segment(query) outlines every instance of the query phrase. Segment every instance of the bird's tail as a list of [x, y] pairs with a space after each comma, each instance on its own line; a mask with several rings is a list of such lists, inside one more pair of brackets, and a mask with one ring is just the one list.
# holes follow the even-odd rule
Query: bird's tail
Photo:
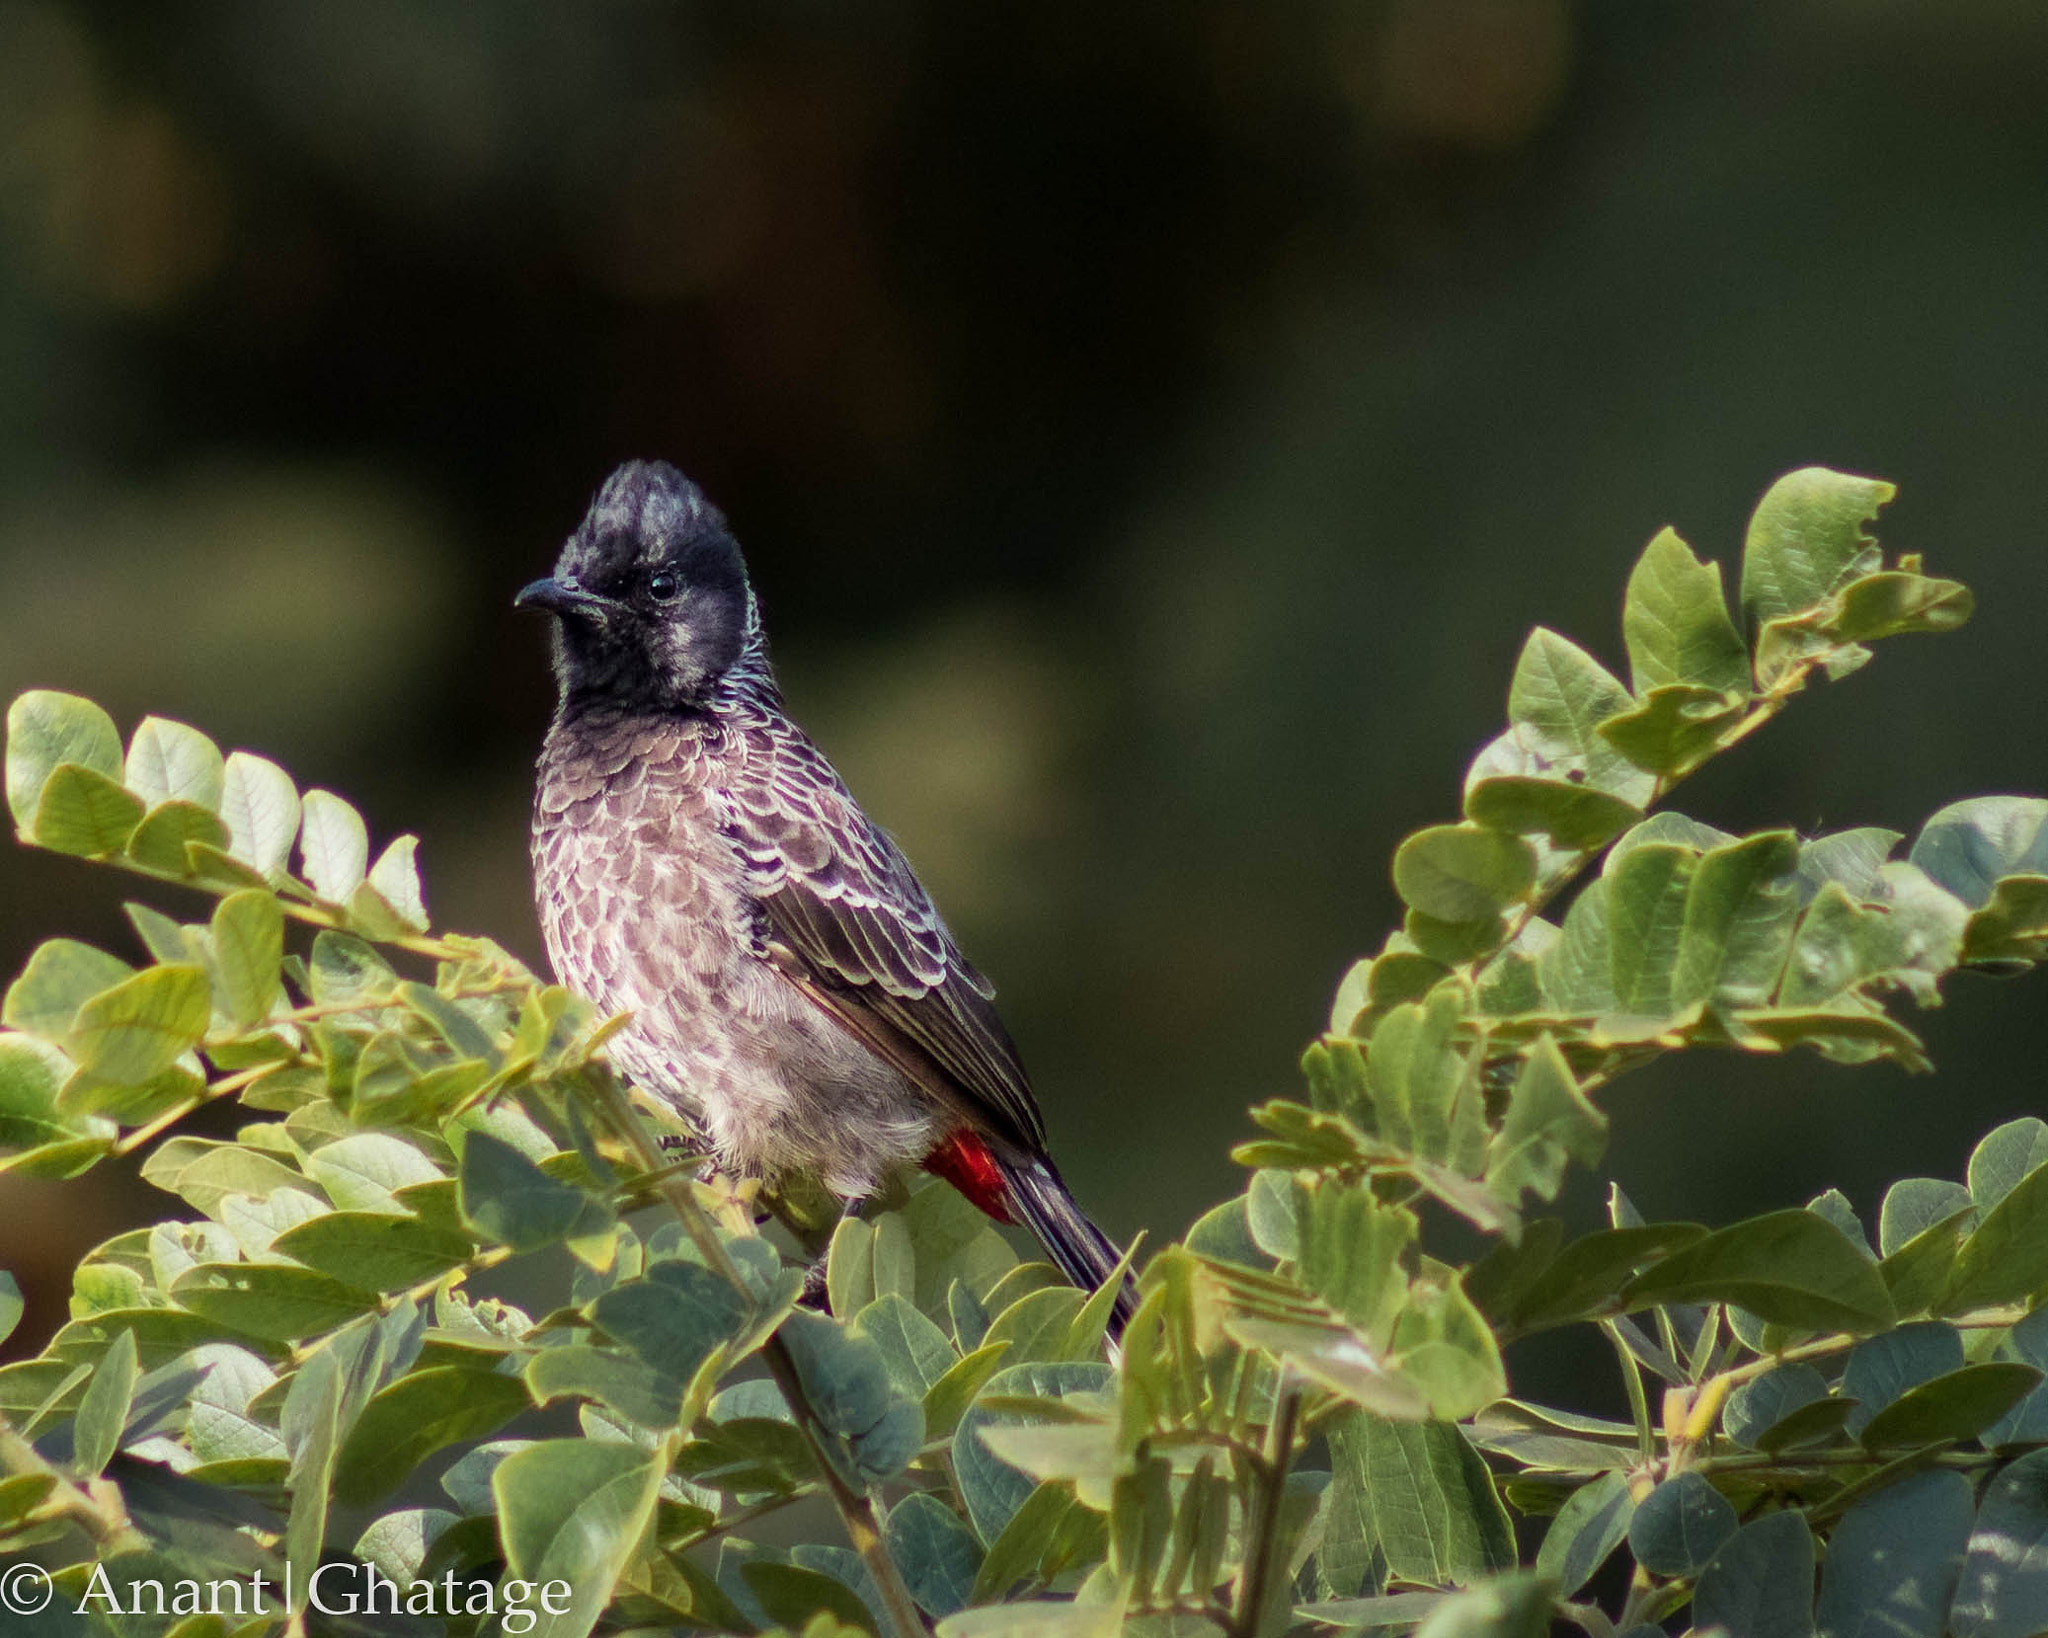
[[[1123, 1253], [1084, 1213], [1050, 1162], [1042, 1158], [1015, 1160], [1000, 1156], [996, 1160], [1003, 1176], [1006, 1200], [1016, 1218], [1031, 1230], [1066, 1277], [1084, 1290], [1095, 1291], [1116, 1272]], [[1119, 1340], [1138, 1302], [1135, 1283], [1126, 1272], [1115, 1297], [1108, 1329], [1112, 1343]]]

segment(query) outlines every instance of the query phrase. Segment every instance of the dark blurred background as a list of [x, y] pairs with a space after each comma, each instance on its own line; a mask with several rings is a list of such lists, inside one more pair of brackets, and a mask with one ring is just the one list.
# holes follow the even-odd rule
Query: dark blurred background
[[[793, 706], [908, 850], [1003, 995], [1071, 1179], [1115, 1231], [1173, 1234], [1229, 1189], [1246, 1104], [1286, 1092], [1338, 976], [1396, 917], [1386, 859], [1404, 831], [1454, 813], [1464, 762], [1499, 726], [1511, 660], [1531, 623], [1557, 625], [1617, 662], [1619, 593], [1633, 554], [1665, 522], [1727, 561], [1755, 496], [1782, 469], [1821, 462], [1900, 482], [1884, 538], [1977, 587], [1981, 613], [1963, 638], [1898, 642], [1685, 790], [1685, 807], [1728, 827], [1915, 825], [1952, 796], [2048, 786], [2040, 640], [2048, 393], [2048, 11], [2017, 5], [1832, 0], [1690, 7], [1552, 0], [1326, 0], [1322, 3], [568, 5], [0, 2], [0, 692], [43, 684], [185, 719], [360, 800], [377, 835], [417, 830], [437, 924], [487, 932], [538, 960], [523, 851], [530, 763], [551, 701], [542, 630], [510, 611], [618, 459], [665, 456], [703, 481], [747, 545]], [[1985, 1126], [2043, 1103], [2042, 983], [1961, 983], [1927, 1028], [1939, 1078], [1719, 1058], [1666, 1066], [1616, 1093], [1611, 1168], [1646, 1212], [1724, 1220], [1840, 1184], [1865, 1209], [1902, 1172], [1956, 1174]], [[78, 1250], [169, 1202], [106, 1170], [67, 1186], [0, 1179], [0, 1262], [40, 1279], [37, 1341]], [[0, 848], [0, 951], [8, 971], [59, 931], [129, 950], [120, 878]]]

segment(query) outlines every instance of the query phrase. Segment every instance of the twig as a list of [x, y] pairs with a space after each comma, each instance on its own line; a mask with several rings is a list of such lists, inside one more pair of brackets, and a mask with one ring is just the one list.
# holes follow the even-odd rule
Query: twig
[[124, 1508], [118, 1487], [104, 1480], [92, 1480], [81, 1486], [42, 1458], [4, 1415], [0, 1415], [0, 1473], [12, 1476], [43, 1475], [54, 1480], [49, 1500], [37, 1509], [43, 1517], [61, 1517], [79, 1526], [93, 1539], [105, 1557], [146, 1548], [151, 1544], [135, 1529]]
[[1232, 1638], [1258, 1638], [1275, 1556], [1286, 1479], [1292, 1464], [1299, 1397], [1289, 1380], [1287, 1367], [1282, 1365], [1275, 1389], [1276, 1411], [1264, 1452], [1254, 1469], [1260, 1480], [1256, 1516], [1246, 1538], [1246, 1558], [1240, 1581], [1238, 1606], [1228, 1628]]
[[282, 1068], [296, 1066], [301, 1060], [293, 1059], [268, 1061], [210, 1083], [198, 1094], [185, 1100], [128, 1133], [113, 1146], [111, 1154], [124, 1156], [147, 1144], [163, 1132], [206, 1104], [237, 1093]]
[[[761, 1356], [804, 1435], [852, 1545], [868, 1569], [899, 1638], [924, 1638], [927, 1628], [886, 1547], [869, 1495], [848, 1481], [835, 1460], [832, 1437], [822, 1425], [804, 1389], [794, 1358], [778, 1331], [761, 1344]], [[659, 1189], [708, 1266], [751, 1300], [751, 1292], [684, 1178], [672, 1174], [660, 1180]], [[660, 1173], [665, 1163], [616, 1082], [606, 1075], [584, 1076], [580, 1082], [646, 1173]]]

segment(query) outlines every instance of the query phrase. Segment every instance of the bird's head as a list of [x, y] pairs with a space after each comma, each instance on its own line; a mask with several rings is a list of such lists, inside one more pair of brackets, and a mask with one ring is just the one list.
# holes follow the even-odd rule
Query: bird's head
[[758, 616], [741, 555], [722, 515], [685, 476], [663, 462], [629, 462], [612, 473], [563, 549], [552, 577], [530, 583], [517, 594], [516, 607], [550, 613], [556, 621], [555, 658], [563, 699], [673, 710], [696, 703], [745, 656], [760, 652]]

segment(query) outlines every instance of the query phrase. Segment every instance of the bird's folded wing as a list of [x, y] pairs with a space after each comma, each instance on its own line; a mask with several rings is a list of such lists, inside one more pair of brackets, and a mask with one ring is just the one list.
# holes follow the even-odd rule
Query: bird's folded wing
[[1035, 1153], [1044, 1151], [1044, 1128], [1019, 1055], [993, 1005], [993, 987], [961, 954], [901, 851], [859, 808], [834, 772], [808, 742], [784, 743], [762, 779], [731, 790], [723, 818], [769, 923], [770, 955], [790, 979], [884, 1057], [982, 1132]]

